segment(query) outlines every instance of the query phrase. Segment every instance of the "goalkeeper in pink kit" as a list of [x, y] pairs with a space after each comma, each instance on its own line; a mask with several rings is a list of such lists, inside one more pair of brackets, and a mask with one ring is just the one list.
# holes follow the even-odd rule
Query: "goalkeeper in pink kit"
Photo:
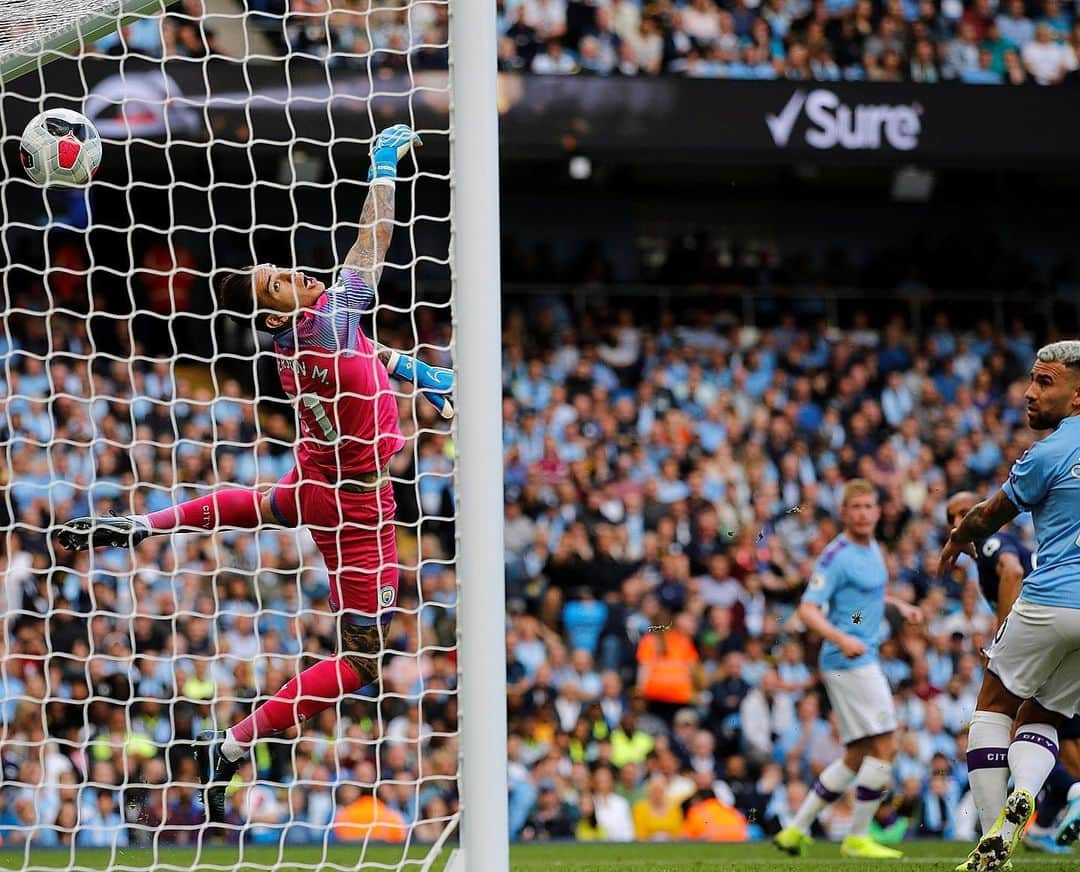
[[273, 334], [282, 387], [297, 402], [300, 428], [295, 468], [268, 492], [233, 487], [145, 516], [76, 519], [55, 531], [60, 545], [74, 551], [98, 546], [133, 547], [148, 536], [170, 532], [230, 528], [254, 529], [264, 523], [288, 527], [307, 526], [324, 559], [330, 577], [332, 606], [339, 614], [339, 652], [297, 675], [249, 716], [226, 731], [200, 734], [195, 749], [206, 788], [205, 801], [210, 823], [222, 823], [225, 817], [225, 788], [255, 742], [299, 724], [376, 679], [383, 638], [397, 600], [398, 574], [394, 519], [396, 507], [387, 464], [404, 443], [388, 373], [413, 382], [445, 418], [454, 414], [447, 393], [453, 386], [452, 371], [431, 367], [396, 351], [378, 350], [361, 329], [360, 319], [374, 304], [374, 292], [393, 230], [396, 162], [421, 141], [407, 125], [395, 125], [376, 136], [360, 231], [341, 268], [338, 283], [329, 288], [302, 273], [266, 264], [226, 275], [216, 283], [219, 308], [250, 327]]

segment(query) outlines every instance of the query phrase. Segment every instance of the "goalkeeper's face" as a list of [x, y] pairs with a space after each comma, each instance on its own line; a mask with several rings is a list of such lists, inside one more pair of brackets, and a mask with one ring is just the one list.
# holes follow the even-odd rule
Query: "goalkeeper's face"
[[276, 320], [281, 325], [303, 310], [313, 307], [326, 289], [323, 283], [297, 270], [282, 269], [273, 265], [268, 264], [256, 267], [253, 274], [253, 283], [256, 296], [257, 307], [262, 310], [269, 310], [282, 314], [268, 317], [268, 321], [273, 327]]

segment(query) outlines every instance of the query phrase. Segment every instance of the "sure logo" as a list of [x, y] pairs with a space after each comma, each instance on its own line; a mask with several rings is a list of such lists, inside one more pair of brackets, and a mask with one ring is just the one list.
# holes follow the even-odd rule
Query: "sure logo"
[[838, 147], [850, 150], [872, 150], [887, 147], [902, 151], [910, 151], [917, 147], [921, 128], [920, 109], [915, 105], [864, 104], [848, 105], [833, 91], [822, 88], [808, 92], [797, 90], [778, 114], [766, 115], [766, 122], [774, 142], [779, 147], [786, 148], [801, 115], [804, 113], [809, 124], [805, 132], [805, 140], [812, 148], [824, 150]]

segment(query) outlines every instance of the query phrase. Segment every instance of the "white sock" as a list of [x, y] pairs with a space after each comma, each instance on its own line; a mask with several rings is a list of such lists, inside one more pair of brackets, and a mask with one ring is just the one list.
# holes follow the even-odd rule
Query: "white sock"
[[234, 762], [240, 759], [246, 754], [248, 749], [235, 739], [232, 729], [226, 731], [226, 737], [223, 742], [221, 748], [221, 754], [231, 761]]
[[1017, 728], [1015, 737], [1008, 750], [1008, 760], [1015, 788], [1028, 790], [1033, 796], [1037, 796], [1057, 761], [1058, 753], [1058, 734], [1056, 728], [1048, 724], [1036, 723], [1023, 725]]
[[807, 834], [821, 810], [838, 799], [857, 774], [845, 765], [843, 758], [839, 758], [824, 769], [808, 793], [791, 824], [802, 833]]
[[1080, 781], [1078, 781], [1069, 788], [1067, 795], [1067, 800], [1070, 802], [1080, 797]]
[[891, 779], [891, 764], [878, 758], [867, 756], [863, 761], [856, 777], [856, 799], [851, 824], [850, 834], [856, 836], [868, 835], [871, 822], [884, 797]]
[[1006, 801], [1009, 772], [1008, 752], [1012, 729], [1012, 719], [1000, 713], [977, 710], [971, 718], [968, 742], [967, 760], [971, 790], [983, 834], [989, 830]]

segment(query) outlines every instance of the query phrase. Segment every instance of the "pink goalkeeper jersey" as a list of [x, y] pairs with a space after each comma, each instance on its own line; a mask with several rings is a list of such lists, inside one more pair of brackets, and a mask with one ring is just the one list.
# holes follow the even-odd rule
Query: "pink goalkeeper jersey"
[[327, 289], [311, 311], [307, 311], [274, 337], [280, 378], [284, 391], [297, 402], [301, 431], [296, 450], [300, 470], [330, 481], [349, 479], [384, 467], [404, 443], [398, 423], [397, 403], [384, 366], [378, 358], [373, 344], [360, 327], [361, 316], [373, 305], [374, 295], [357, 272], [343, 267], [337, 284]]

